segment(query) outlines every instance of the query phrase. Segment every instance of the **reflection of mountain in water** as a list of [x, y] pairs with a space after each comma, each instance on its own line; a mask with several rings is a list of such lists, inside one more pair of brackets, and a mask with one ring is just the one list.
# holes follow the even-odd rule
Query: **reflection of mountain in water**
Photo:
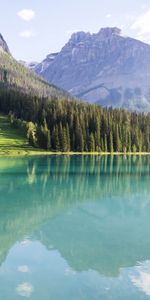
[[49, 249], [52, 244], [67, 261], [70, 266], [76, 270], [81, 271], [92, 269], [109, 276], [117, 275], [120, 267], [126, 267], [135, 265], [137, 261], [150, 259], [149, 219], [150, 211], [150, 202], [149, 195], [150, 191], [149, 178], [150, 171], [149, 167], [150, 157], [98, 157], [79, 156], [75, 157], [54, 157], [14, 159], [11, 166], [8, 158], [1, 159], [0, 164], [1, 168], [0, 175], [0, 262], [4, 261], [9, 250], [17, 240], [21, 240], [27, 235], [32, 235], [32, 238], [40, 240]]

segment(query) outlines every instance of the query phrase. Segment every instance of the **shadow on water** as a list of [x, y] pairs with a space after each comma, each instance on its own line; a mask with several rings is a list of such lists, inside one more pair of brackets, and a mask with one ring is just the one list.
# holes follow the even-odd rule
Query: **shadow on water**
[[51, 156], [51, 157], [7, 158], [0, 158], [0, 264], [5, 261], [8, 252], [15, 243], [24, 239], [25, 236], [29, 236], [33, 241], [38, 240], [50, 251], [53, 244], [53, 249], [57, 249], [61, 255], [75, 271], [81, 271], [94, 270], [106, 276], [117, 276], [119, 272], [120, 268], [134, 266], [139, 261], [150, 260], [150, 240], [149, 235], [150, 217], [150, 156]]

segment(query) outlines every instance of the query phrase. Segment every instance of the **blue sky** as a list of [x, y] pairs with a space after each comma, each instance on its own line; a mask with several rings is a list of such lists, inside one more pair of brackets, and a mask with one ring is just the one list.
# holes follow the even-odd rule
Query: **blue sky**
[[0, 31], [8, 43], [10, 49], [15, 58], [30, 61], [41, 61], [49, 53], [60, 50], [68, 40], [71, 34], [76, 31], [84, 31], [97, 32], [101, 27], [114, 26], [121, 28], [124, 34], [130, 36], [134, 37], [146, 42], [150, 43], [150, 0], [29, 0], [0, 0], [0, 5], [1, 9], [0, 14]]

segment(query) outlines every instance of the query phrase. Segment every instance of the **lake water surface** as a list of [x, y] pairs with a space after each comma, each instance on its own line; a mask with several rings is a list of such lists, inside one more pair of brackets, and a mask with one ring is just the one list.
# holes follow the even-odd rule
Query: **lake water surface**
[[150, 156], [54, 156], [50, 157], [8, 158], [0, 158], [0, 300], [32, 299], [37, 300], [129, 300], [150, 299]]

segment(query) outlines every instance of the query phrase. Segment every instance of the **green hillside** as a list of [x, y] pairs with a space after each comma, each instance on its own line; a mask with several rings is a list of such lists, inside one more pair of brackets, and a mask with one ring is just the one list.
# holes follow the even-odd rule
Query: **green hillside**
[[0, 52], [0, 87], [6, 87], [8, 90], [8, 87], [12, 89], [20, 91], [22, 93], [33, 95], [40, 97], [49, 97], [66, 98], [73, 98], [73, 97], [69, 95], [70, 94], [66, 92], [61, 89], [58, 88], [53, 85], [51, 85], [45, 81], [33, 72], [26, 68], [15, 60], [11, 55], [5, 52], [1, 51]]
[[9, 120], [8, 117], [1, 115], [0, 116], [0, 154], [14, 154], [27, 153], [30, 151], [37, 151], [36, 149], [29, 145], [27, 139], [23, 134], [21, 130], [15, 128], [11, 125]]

